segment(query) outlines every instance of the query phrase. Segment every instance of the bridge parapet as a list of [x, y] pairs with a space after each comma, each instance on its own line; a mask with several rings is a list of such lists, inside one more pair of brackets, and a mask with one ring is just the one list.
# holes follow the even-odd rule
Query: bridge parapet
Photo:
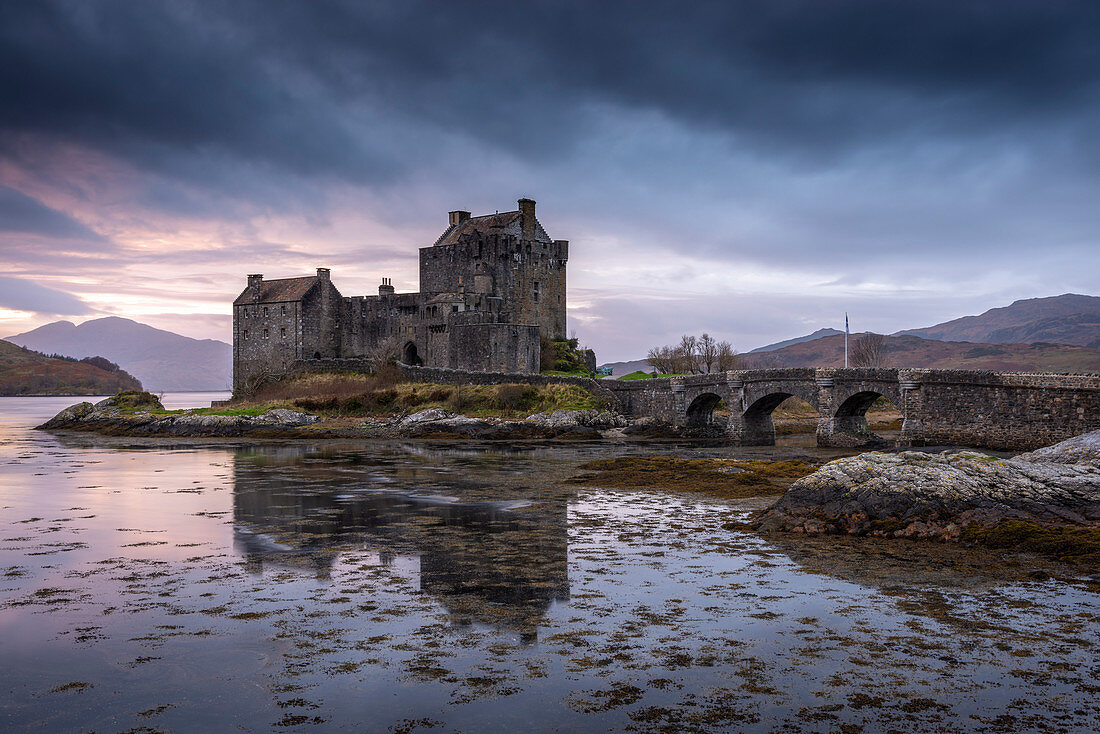
[[642, 380], [609, 385], [632, 416], [649, 415], [676, 425], [709, 423], [720, 400], [731, 408], [726, 432], [732, 442], [744, 445], [771, 445], [775, 438], [772, 410], [793, 394], [810, 404], [819, 413], [818, 444], [830, 446], [874, 445], [877, 438], [867, 429], [866, 412], [879, 396], [888, 398], [903, 414], [899, 445], [958, 445], [1011, 450], [1026, 450], [1050, 444], [1077, 434], [1100, 429], [1100, 374], [1017, 373], [957, 370], [872, 368], [780, 368], [736, 371], [658, 380]]

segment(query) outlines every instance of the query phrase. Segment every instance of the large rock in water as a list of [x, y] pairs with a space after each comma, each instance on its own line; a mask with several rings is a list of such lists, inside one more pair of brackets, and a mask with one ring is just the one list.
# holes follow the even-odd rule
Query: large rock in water
[[834, 461], [796, 482], [784, 496], [761, 516], [758, 528], [765, 531], [780, 530], [812, 534], [829, 533], [955, 539], [971, 523], [992, 527], [1005, 520], [1024, 520], [1042, 524], [1100, 527], [1100, 431], [1006, 460], [974, 452], [935, 454], [908, 452], [889, 454], [873, 452]]

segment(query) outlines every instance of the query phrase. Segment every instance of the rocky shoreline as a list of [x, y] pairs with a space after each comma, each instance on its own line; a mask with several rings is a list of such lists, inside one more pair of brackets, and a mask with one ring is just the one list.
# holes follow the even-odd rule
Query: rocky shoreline
[[[872, 452], [835, 460], [799, 480], [752, 524], [755, 530], [766, 532], [789, 532], [813, 535], [834, 534], [982, 542], [994, 531], [1009, 545], [1011, 533], [1053, 546], [1077, 543], [1084, 556], [1100, 552], [1100, 548], [1085, 547], [1100, 541], [1100, 430], [1039, 450], [1005, 459], [969, 451], [934, 453], [903, 452], [891, 454]], [[1066, 529], [1080, 530], [1073, 538], [1053, 532]]]
[[263, 438], [315, 438], [393, 439], [398, 438], [503, 440], [592, 440], [622, 438], [676, 438], [682, 435], [677, 429], [647, 419], [635, 420], [612, 412], [589, 410], [558, 410], [548, 414], [539, 413], [518, 419], [471, 417], [434, 408], [403, 415], [361, 418], [329, 418], [282, 408], [275, 409], [256, 415], [213, 414], [196, 410], [170, 413], [151, 407], [133, 409], [110, 397], [95, 404], [85, 402], [69, 406], [37, 429], [92, 432], [112, 436]]

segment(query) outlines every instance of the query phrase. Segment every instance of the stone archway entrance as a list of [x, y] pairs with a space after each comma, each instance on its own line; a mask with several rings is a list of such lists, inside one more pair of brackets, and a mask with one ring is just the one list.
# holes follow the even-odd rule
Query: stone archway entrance
[[410, 341], [404, 347], [402, 355], [402, 362], [407, 365], [414, 366], [419, 366], [424, 362], [419, 358], [417, 348], [414, 342]]

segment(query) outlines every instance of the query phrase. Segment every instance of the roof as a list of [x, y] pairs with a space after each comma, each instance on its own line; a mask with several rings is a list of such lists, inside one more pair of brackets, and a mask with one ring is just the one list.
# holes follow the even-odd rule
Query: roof
[[[522, 238], [521, 211], [511, 211], [469, 218], [459, 224], [449, 227], [434, 244], [434, 246], [452, 245], [471, 238], [477, 239], [476, 235], [484, 237], [494, 234], [505, 234], [513, 236], [518, 239]], [[535, 234], [536, 240], [550, 242], [549, 237], [536, 219]]]
[[254, 300], [251, 288], [247, 288], [234, 300], [234, 305], [245, 305], [253, 303], [264, 303], [298, 301], [303, 298], [318, 280], [317, 276], [302, 277], [270, 280], [261, 281], [259, 287], [259, 298]]

